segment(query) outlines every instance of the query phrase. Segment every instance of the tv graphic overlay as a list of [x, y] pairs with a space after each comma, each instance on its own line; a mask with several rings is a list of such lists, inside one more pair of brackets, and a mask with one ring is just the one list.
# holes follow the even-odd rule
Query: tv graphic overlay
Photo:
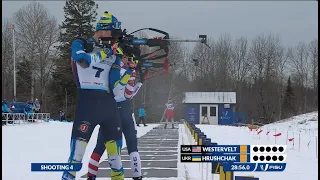
[[180, 161], [183, 163], [190, 163], [194, 162], [199, 163], [206, 163], [219, 162], [223, 167], [224, 171], [259, 171], [263, 172], [274, 171], [284, 171], [286, 167], [286, 160], [287, 156], [286, 152], [287, 146], [285, 145], [214, 145], [210, 146], [190, 145], [181, 145], [180, 149], [181, 153]]
[[31, 171], [34, 172], [46, 172], [53, 171], [57, 172], [66, 171], [80, 171], [82, 167], [82, 163], [31, 163]]

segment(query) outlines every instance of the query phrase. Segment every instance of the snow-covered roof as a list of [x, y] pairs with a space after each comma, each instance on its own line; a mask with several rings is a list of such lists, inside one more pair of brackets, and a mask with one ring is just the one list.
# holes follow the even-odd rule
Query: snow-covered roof
[[219, 104], [221, 103], [236, 104], [236, 92], [185, 92], [184, 94], [185, 96], [183, 100], [183, 103], [206, 103]]

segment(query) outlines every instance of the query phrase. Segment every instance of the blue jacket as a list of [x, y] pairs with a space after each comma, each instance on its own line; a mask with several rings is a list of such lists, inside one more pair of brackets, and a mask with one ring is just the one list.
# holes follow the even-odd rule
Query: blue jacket
[[[71, 56], [73, 61], [72, 65], [73, 67], [72, 69], [75, 77], [77, 88], [88, 89], [99, 89], [103, 90], [112, 91], [117, 84], [120, 80], [120, 65], [121, 59], [117, 57], [114, 62], [113, 54], [111, 48], [102, 48], [98, 46], [94, 45], [92, 52], [88, 53], [85, 52], [84, 41], [77, 39], [72, 42], [71, 52]], [[79, 71], [77, 69], [77, 63], [81, 64], [80, 61], [86, 61], [89, 65], [89, 69], [83, 73], [87, 73], [81, 76], [92, 75], [90, 74], [94, 72], [93, 77], [100, 78], [100, 73], [105, 75], [104, 80], [107, 76], [108, 84], [99, 85], [100, 82], [90, 82], [85, 82], [88, 80], [83, 81], [79, 75]], [[93, 37], [86, 42], [96, 43]], [[103, 83], [107, 83], [107, 81], [103, 80]], [[90, 69], [93, 69], [97, 72], [95, 72]], [[107, 68], [111, 66], [111, 69]], [[93, 84], [98, 83], [98, 85]], [[88, 84], [81, 84], [86, 83]]]
[[33, 108], [32, 110], [33, 106], [33, 103], [28, 103], [25, 109], [25, 112], [29, 114], [32, 113], [33, 113]]
[[146, 115], [144, 108], [139, 108], [138, 113], [139, 117], [147, 116]]
[[8, 108], [8, 107], [6, 103], [2, 102], [2, 113], [8, 113], [12, 111]]

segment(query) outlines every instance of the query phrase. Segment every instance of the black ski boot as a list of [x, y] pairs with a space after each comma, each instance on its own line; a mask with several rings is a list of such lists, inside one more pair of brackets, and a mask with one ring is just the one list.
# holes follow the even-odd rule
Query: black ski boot
[[146, 124], [144, 124], [144, 127], [149, 126]]
[[172, 129], [175, 129], [174, 124], [172, 124]]
[[91, 176], [89, 177], [88, 175], [87, 180], [96, 180], [96, 176]]
[[142, 176], [138, 177], [134, 177], [133, 180], [142, 180]]
[[165, 124], [164, 129], [168, 128], [167, 127], [167, 124]]

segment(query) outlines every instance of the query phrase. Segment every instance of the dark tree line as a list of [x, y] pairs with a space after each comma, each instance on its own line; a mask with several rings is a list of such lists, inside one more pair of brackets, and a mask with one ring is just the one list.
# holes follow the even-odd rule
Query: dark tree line
[[287, 85], [286, 89], [282, 106], [283, 113], [282, 114], [283, 118], [290, 117], [296, 115], [297, 113], [295, 102], [295, 95], [293, 91], [292, 85], [291, 84], [291, 80], [289, 76], [287, 83]]
[[[308, 43], [300, 43], [289, 47], [282, 44], [280, 37], [270, 34], [262, 34], [250, 39], [244, 37], [234, 38], [230, 35], [224, 34], [217, 39], [209, 39], [208, 43], [211, 48], [207, 48], [202, 44], [196, 44], [191, 50], [180, 43], [172, 43], [169, 54], [170, 68], [170, 73], [146, 81], [133, 101], [134, 109], [138, 109], [141, 104], [146, 104], [147, 117], [148, 121], [158, 122], [163, 116], [166, 102], [170, 99], [177, 103], [176, 114], [176, 119], [183, 117], [183, 92], [194, 91], [233, 91], [237, 92], [237, 104], [236, 111], [246, 113], [248, 119], [260, 120], [264, 124], [294, 115], [317, 110], [318, 106], [318, 39]], [[55, 18], [47, 12], [44, 6], [37, 2], [33, 2], [17, 11], [13, 19], [7, 19], [3, 21], [2, 32], [2, 97], [9, 100], [13, 99], [13, 55], [12, 30], [8, 29], [11, 24], [15, 24], [17, 72], [17, 101], [25, 101], [39, 99], [42, 105], [42, 110], [51, 113], [53, 117], [57, 117], [60, 109], [65, 110], [68, 119], [74, 119], [76, 99], [76, 89], [71, 68], [71, 43], [75, 37], [80, 35], [87, 38], [93, 35], [97, 15], [96, 11], [98, 7], [93, 0], [67, 0], [64, 8], [65, 20], [59, 26]], [[143, 52], [151, 50], [144, 47]], [[195, 67], [194, 58], [198, 63]], [[143, 32], [138, 36], [144, 36]]]
[[96, 10], [98, 7], [93, 0], [67, 0], [64, 8], [65, 16], [65, 21], [60, 25], [57, 24], [56, 18], [50, 15], [47, 10], [41, 3], [33, 2], [17, 11], [12, 19], [8, 19], [3, 23], [2, 40], [2, 61], [3, 65], [2, 70], [3, 79], [2, 84], [2, 97], [12, 101], [13, 97], [13, 69], [13, 59], [12, 32], [8, 27], [15, 23], [16, 44], [17, 80], [17, 101], [33, 101], [37, 96], [43, 106], [42, 110], [46, 112], [50, 112], [54, 118], [58, 116], [59, 110], [64, 110], [69, 118], [73, 118], [75, 109], [76, 95], [76, 89], [71, 68], [71, 43], [77, 36], [90, 37], [94, 34], [94, 26], [97, 15]]

